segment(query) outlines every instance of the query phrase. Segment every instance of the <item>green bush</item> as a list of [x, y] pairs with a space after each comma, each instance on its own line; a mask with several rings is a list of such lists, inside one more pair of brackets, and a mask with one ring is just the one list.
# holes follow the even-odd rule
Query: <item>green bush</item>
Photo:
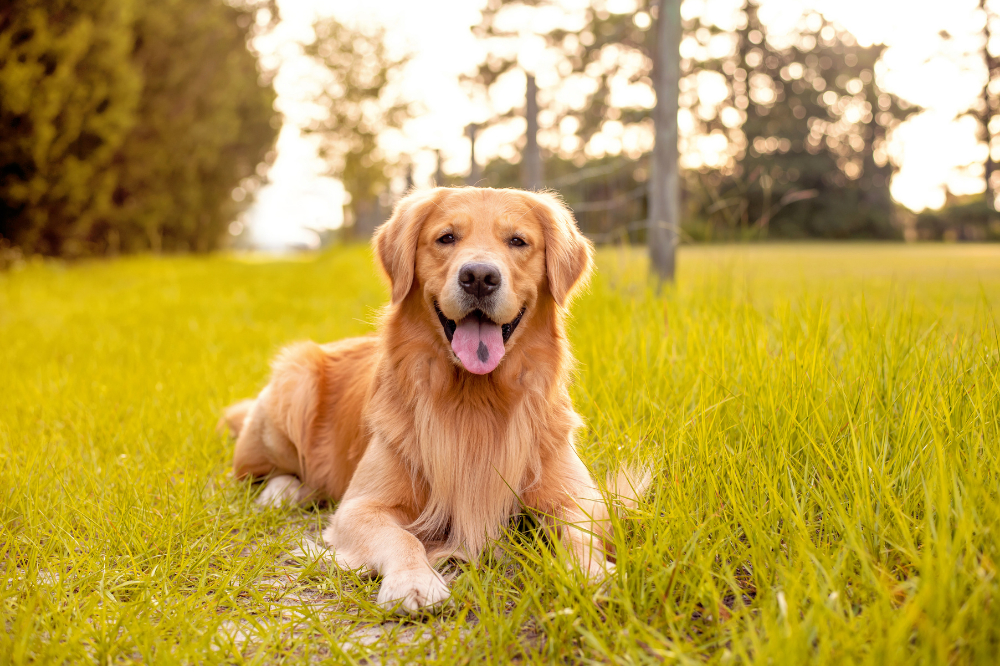
[[110, 167], [134, 122], [141, 89], [141, 75], [131, 63], [133, 3], [128, 0], [67, 0], [63, 2], [15, 0], [13, 7], [0, 11], [0, 234], [30, 252], [77, 253], [95, 224], [110, 214], [116, 179]]
[[60, 3], [15, 0], [13, 7], [0, 11], [0, 235], [26, 252], [70, 256], [151, 249], [204, 251], [213, 249], [242, 204], [234, 201], [230, 193], [248, 178], [257, 183], [256, 169], [273, 145], [276, 134], [271, 85], [260, 85], [256, 59], [246, 45], [254, 30], [254, 3], [236, 7], [217, 0], [66, 0]]

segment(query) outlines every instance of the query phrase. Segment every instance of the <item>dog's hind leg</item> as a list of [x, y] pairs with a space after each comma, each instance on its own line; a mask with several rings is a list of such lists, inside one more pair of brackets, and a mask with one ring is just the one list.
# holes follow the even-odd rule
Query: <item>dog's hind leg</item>
[[295, 475], [279, 475], [268, 479], [264, 488], [255, 501], [256, 505], [268, 507], [279, 507], [296, 504], [306, 504], [315, 499], [316, 495], [315, 491], [301, 482]]
[[282, 427], [271, 416], [269, 406], [272, 400], [272, 389], [270, 385], [264, 388], [249, 410], [245, 418], [236, 442], [233, 459], [233, 468], [235, 476], [239, 479], [249, 476], [258, 478], [280, 474], [301, 476], [300, 462], [296, 448]]
[[287, 437], [268, 416], [266, 406], [268, 388], [264, 390], [260, 399], [251, 408], [236, 443], [233, 461], [234, 474], [237, 478], [254, 477], [269, 477], [265, 486], [254, 502], [260, 506], [277, 507], [293, 504], [306, 504], [317, 498], [314, 489], [301, 482], [297, 475], [302, 475], [295, 448]]

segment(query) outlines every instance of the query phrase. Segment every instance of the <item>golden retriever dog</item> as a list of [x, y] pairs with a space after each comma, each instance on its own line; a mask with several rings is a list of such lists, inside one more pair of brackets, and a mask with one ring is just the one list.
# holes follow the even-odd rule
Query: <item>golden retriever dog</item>
[[340, 501], [322, 537], [339, 566], [383, 576], [377, 602], [404, 614], [439, 605], [449, 597], [449, 587], [433, 566], [446, 558], [475, 559], [520, 510], [529, 510], [544, 518], [585, 573], [597, 580], [611, 572], [608, 507], [574, 448], [574, 433], [582, 423], [571, 403], [567, 385], [573, 362], [565, 333], [566, 307], [592, 271], [592, 245], [579, 231], [569, 210], [552, 194], [479, 188], [438, 188], [409, 194], [374, 235], [373, 248], [391, 286], [391, 302], [382, 315], [377, 334], [321, 345], [306, 341], [286, 348], [275, 360], [271, 380], [255, 399], [231, 406], [223, 419], [237, 436], [233, 464], [236, 477], [269, 477], [258, 501], [267, 504], [323, 498]]

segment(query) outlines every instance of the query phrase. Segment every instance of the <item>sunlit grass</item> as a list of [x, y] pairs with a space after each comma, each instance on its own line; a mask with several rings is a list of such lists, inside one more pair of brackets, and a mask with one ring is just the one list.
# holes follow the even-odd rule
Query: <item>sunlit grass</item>
[[572, 337], [579, 362], [574, 398], [587, 423], [579, 449], [597, 473], [631, 461], [649, 463], [658, 474], [648, 499], [618, 527], [618, 576], [602, 588], [589, 587], [523, 523], [480, 567], [455, 569], [455, 608], [439, 618], [404, 622], [382, 616], [373, 602], [378, 583], [284, 558], [304, 534], [315, 535], [328, 509], [261, 511], [251, 505], [256, 489], [228, 477], [231, 443], [213, 432], [221, 406], [256, 392], [266, 380], [268, 360], [280, 346], [296, 339], [330, 340], [368, 331], [385, 294], [364, 248], [341, 249], [308, 261], [246, 262], [233, 259], [132, 259], [67, 267], [47, 263], [0, 276], [0, 616], [2, 661], [172, 662], [396, 659], [403, 663], [564, 662], [875, 663], [994, 663], [1000, 650], [1000, 316], [1000, 248], [981, 246], [787, 246], [683, 249], [678, 287], [658, 295], [647, 285], [641, 252], [602, 250], [599, 275], [574, 310]]

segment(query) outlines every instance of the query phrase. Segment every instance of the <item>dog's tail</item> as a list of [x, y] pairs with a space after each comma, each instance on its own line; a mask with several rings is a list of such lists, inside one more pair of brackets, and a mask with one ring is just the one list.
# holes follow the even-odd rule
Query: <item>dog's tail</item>
[[220, 435], [227, 429], [231, 432], [234, 437], [238, 437], [247, 417], [254, 406], [256, 400], [252, 399], [246, 399], [229, 406], [224, 411], [217, 425], [216, 430]]

